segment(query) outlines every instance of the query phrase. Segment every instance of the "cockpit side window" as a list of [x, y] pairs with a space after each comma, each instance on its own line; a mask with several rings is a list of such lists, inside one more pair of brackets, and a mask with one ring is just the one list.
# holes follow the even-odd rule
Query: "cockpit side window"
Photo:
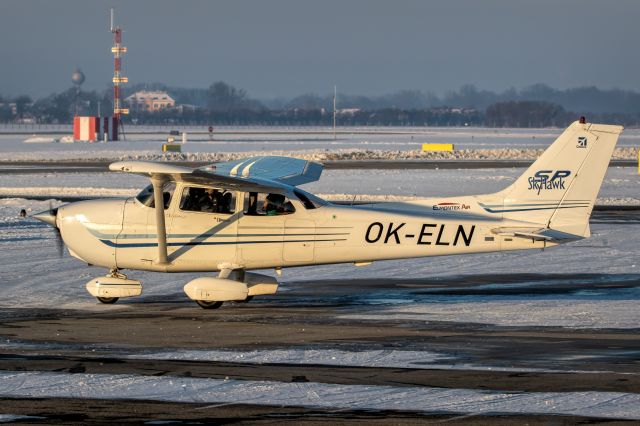
[[222, 189], [195, 187], [185, 187], [180, 202], [180, 209], [184, 211], [230, 214], [234, 213], [235, 209], [235, 193]]
[[[144, 205], [151, 208], [155, 208], [153, 190], [153, 185], [149, 185], [143, 189], [136, 197], [137, 200]], [[168, 209], [176, 186], [174, 182], [171, 181], [164, 184], [162, 188], [164, 204], [164, 210]]]
[[272, 194], [251, 192], [246, 194], [245, 201], [245, 207], [244, 214], [248, 216], [275, 216], [291, 214], [295, 212], [295, 208], [291, 202], [286, 196], [279, 194]]

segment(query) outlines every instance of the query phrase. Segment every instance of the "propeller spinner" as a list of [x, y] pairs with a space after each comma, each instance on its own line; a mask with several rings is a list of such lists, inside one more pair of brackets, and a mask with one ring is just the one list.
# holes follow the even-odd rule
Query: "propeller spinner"
[[52, 226], [54, 230], [55, 237], [58, 255], [60, 258], [63, 256], [64, 244], [60, 231], [59, 227], [57, 225], [57, 218], [58, 208], [52, 208], [51, 202], [49, 205], [49, 209], [32, 215], [32, 217], [47, 224]]

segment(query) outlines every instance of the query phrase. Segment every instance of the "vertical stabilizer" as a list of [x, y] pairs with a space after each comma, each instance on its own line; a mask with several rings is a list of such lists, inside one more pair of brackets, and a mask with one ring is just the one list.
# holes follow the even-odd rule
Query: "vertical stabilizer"
[[483, 204], [486, 209], [495, 213], [501, 212], [504, 219], [508, 219], [535, 223], [552, 229], [582, 237], [589, 237], [588, 221], [618, 138], [623, 129], [619, 126], [573, 122], [554, 142], [512, 185], [500, 192], [486, 197], [490, 201]]

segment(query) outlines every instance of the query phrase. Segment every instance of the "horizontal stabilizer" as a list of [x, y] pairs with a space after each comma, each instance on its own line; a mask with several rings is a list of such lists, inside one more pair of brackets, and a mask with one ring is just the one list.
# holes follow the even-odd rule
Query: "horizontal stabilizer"
[[514, 237], [530, 239], [536, 241], [543, 241], [557, 243], [565, 243], [571, 241], [579, 240], [584, 237], [576, 235], [562, 232], [548, 228], [504, 228], [494, 228], [491, 232], [497, 235], [507, 237]]

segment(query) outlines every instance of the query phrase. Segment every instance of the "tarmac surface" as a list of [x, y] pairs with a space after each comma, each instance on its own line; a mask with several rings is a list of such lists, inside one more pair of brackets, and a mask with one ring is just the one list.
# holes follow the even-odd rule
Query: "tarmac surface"
[[[591, 391], [640, 393], [640, 335], [637, 329], [572, 329], [557, 327], [504, 327], [485, 324], [387, 320], [346, 319], [339, 314], [373, 311], [376, 306], [365, 304], [362, 294], [404, 291], [409, 297], [426, 297], [424, 291], [461, 295], [564, 295], [586, 290], [601, 291], [640, 287], [640, 279], [603, 279], [599, 274], [570, 275], [506, 274], [468, 276], [454, 281], [421, 279], [340, 279], [287, 283], [285, 293], [256, 299], [248, 303], [229, 303], [217, 310], [202, 310], [179, 292], [160, 300], [122, 300], [115, 305], [100, 305], [90, 312], [81, 310], [11, 308], [0, 311], [0, 342], [12, 342], [0, 346], [0, 371], [31, 371], [76, 374], [124, 374], [299, 383], [311, 382], [332, 384], [491, 390], [511, 392], [568, 392]], [[95, 423], [134, 423], [170, 421], [180, 424], [199, 422], [274, 424], [288, 419], [305, 424], [322, 422], [337, 423], [410, 424], [427, 423], [468, 424], [630, 424], [634, 422], [572, 416], [479, 414], [469, 415], [397, 411], [330, 410], [290, 406], [270, 406], [246, 404], [217, 404], [53, 398], [1, 398], [2, 412], [29, 417], [18, 423], [90, 424]], [[262, 362], [258, 363], [135, 358], [152, 350], [191, 349], [259, 350], [319, 348], [339, 350], [426, 351], [450, 354], [467, 368], [409, 368]], [[528, 283], [528, 285], [500, 288], [499, 283]]]

